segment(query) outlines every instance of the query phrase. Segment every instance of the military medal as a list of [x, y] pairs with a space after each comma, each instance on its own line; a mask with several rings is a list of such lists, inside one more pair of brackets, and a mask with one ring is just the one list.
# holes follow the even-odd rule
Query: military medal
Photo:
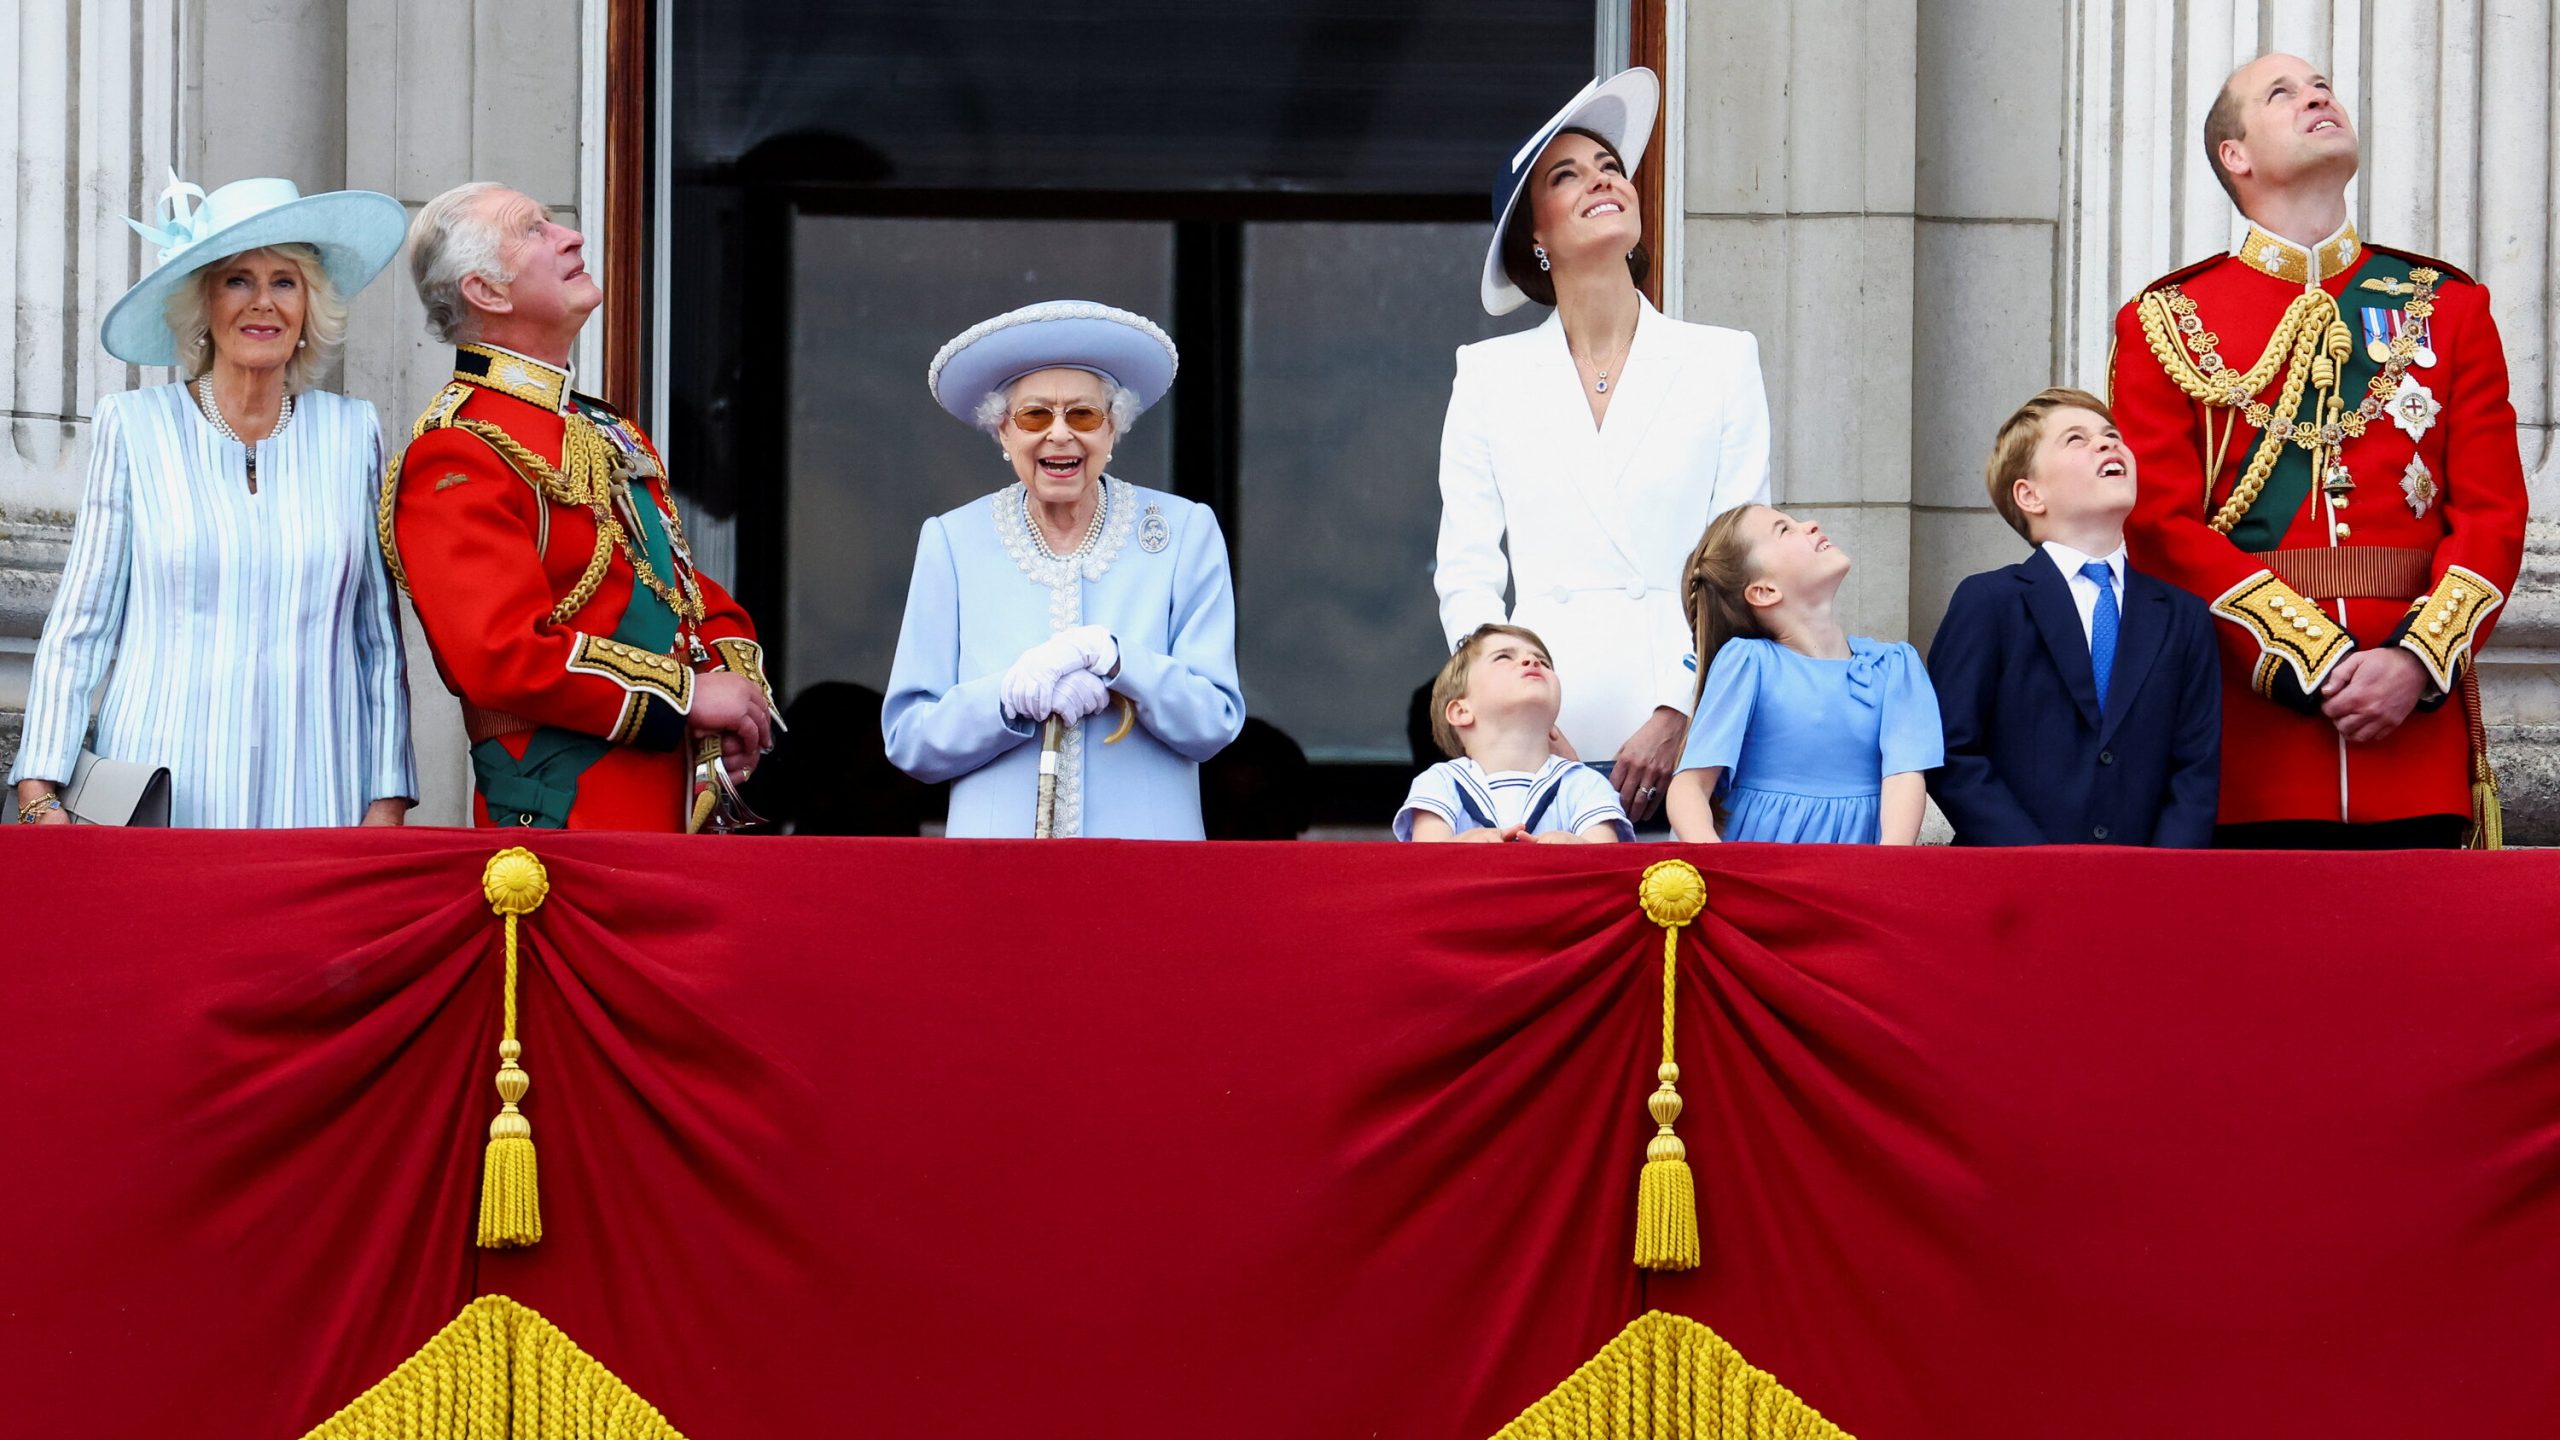
[[1140, 524], [1138, 542], [1141, 549], [1148, 554], [1161, 553], [1170, 543], [1169, 525], [1155, 504], [1147, 505]]
[[2428, 389], [2413, 376], [2403, 373], [2397, 388], [2384, 404], [2396, 425], [2414, 440], [2420, 439], [2432, 427], [2441, 408], [2440, 404]]
[[2439, 492], [2432, 475], [2420, 457], [2412, 456], [2401, 480], [2401, 487], [2414, 516], [2423, 519]]
[[2364, 338], [2364, 349], [2370, 360], [2377, 365], [2386, 364], [2390, 358], [2391, 342], [2399, 327], [2400, 312], [2374, 308], [2367, 308], [2361, 311], [2361, 326]]

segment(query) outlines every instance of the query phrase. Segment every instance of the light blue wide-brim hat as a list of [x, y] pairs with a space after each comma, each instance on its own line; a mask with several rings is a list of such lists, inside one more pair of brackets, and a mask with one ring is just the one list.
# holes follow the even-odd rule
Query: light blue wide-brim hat
[[1595, 79], [1544, 124], [1509, 159], [1492, 188], [1493, 230], [1481, 283], [1480, 298], [1489, 314], [1504, 315], [1529, 301], [1504, 272], [1501, 255], [1502, 237], [1538, 157], [1557, 134], [1569, 128], [1589, 131], [1603, 137], [1618, 152], [1630, 179], [1635, 175], [1647, 148], [1660, 103], [1660, 81], [1650, 68], [1634, 67], [1603, 79]]
[[351, 190], [303, 196], [292, 181], [279, 178], [244, 178], [207, 193], [173, 175], [159, 200], [157, 225], [126, 221], [143, 238], [161, 247], [156, 267], [135, 284], [105, 316], [101, 339], [109, 353], [132, 364], [171, 365], [178, 363], [176, 340], [165, 321], [165, 305], [177, 286], [207, 266], [235, 255], [292, 242], [316, 248], [330, 281], [342, 299], [353, 297], [375, 278], [399, 251], [407, 231], [407, 216], [399, 201], [378, 192]]
[[1090, 301], [1055, 300], [1024, 307], [975, 324], [944, 345], [928, 366], [928, 386], [938, 403], [957, 418], [973, 424], [981, 400], [1026, 375], [1050, 368], [1072, 368], [1096, 374], [1133, 392], [1142, 411], [1157, 402], [1170, 388], [1178, 367], [1178, 352], [1172, 339], [1152, 321], [1128, 311]]

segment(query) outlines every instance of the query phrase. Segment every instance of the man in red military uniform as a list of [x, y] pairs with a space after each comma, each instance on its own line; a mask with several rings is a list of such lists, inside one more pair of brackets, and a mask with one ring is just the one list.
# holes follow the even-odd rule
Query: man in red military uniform
[[380, 523], [385, 559], [412, 599], [443, 680], [462, 701], [475, 778], [474, 819], [484, 825], [665, 830], [692, 829], [720, 806], [695, 804], [695, 762], [720, 787], [704, 742], [715, 741], [729, 777], [742, 779], [764, 749], [774, 710], [752, 622], [718, 584], [694, 571], [656, 449], [631, 421], [569, 388], [569, 357], [576, 335], [603, 295], [584, 267], [582, 235], [552, 221], [531, 197], [491, 184], [471, 184], [431, 200], [411, 227], [412, 269], [431, 329], [457, 347], [453, 379], [419, 420], [409, 445], [384, 478]]
[[2381, 848], [2459, 845], [2468, 829], [2494, 837], [2495, 795], [2482, 744], [2472, 663], [2520, 569], [2527, 503], [2506, 366], [2486, 289], [2444, 262], [2363, 244], [2348, 218], [2344, 190], [2358, 167], [2358, 137], [2325, 78], [2300, 58], [2272, 54], [2235, 71], [2205, 121], [2207, 154], [2250, 226], [2236, 250], [2162, 277], [2119, 312], [2112, 382], [2116, 420], [2142, 462], [2130, 538], [2138, 563], [2204, 597], [2220, 621], [2225, 678], [2219, 844], [2259, 847]]

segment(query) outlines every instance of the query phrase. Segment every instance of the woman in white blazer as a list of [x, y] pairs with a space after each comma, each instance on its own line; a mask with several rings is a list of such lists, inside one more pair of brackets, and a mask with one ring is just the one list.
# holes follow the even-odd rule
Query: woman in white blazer
[[1640, 67], [1587, 87], [1514, 154], [1494, 193], [1495, 228], [1480, 291], [1488, 312], [1503, 315], [1531, 298], [1556, 307], [1542, 326], [1460, 348], [1441, 452], [1442, 515], [1435, 572], [1443, 628], [1452, 644], [1489, 620], [1531, 628], [1550, 648], [1564, 692], [1559, 728], [1570, 749], [1608, 774], [1631, 818], [1654, 814], [1684, 739], [1697, 678], [1678, 586], [1684, 561], [1711, 518], [1733, 506], [1769, 501], [1767, 410], [1754, 338], [1749, 333], [1666, 318], [1639, 291], [1641, 218], [1631, 176], [1647, 142], [1660, 96], [1656, 76]]

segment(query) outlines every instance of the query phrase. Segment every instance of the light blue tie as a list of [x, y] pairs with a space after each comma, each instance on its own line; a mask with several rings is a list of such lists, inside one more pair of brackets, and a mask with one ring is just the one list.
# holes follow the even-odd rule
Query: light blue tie
[[2103, 561], [2091, 561], [2080, 567], [2080, 574], [2095, 583], [2098, 592], [2091, 623], [2091, 659], [2099, 708], [2102, 715], [2105, 711], [2119, 631], [2119, 610], [2113, 587], [2111, 567]]

